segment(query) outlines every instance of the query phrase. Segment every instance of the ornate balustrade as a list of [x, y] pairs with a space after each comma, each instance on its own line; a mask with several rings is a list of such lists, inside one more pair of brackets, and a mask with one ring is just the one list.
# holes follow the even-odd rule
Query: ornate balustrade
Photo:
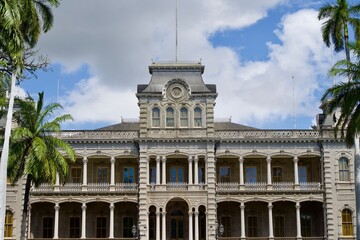
[[38, 187], [33, 187], [31, 191], [34, 193], [42, 193], [65, 192], [73, 192], [71, 193], [80, 192], [94, 192], [98, 193], [105, 192], [137, 192], [138, 188], [136, 183], [116, 183], [114, 188], [111, 188], [109, 183], [89, 183], [85, 186], [80, 183], [67, 183], [63, 185], [59, 186], [54, 186], [50, 184], [46, 183], [42, 184]]
[[[239, 237], [218, 237], [219, 240], [324, 240], [327, 238], [325, 237], [271, 237], [273, 238], [265, 237], [247, 237], [243, 238]], [[342, 240], [348, 239], [352, 240], [356, 238], [345, 238]]]
[[202, 137], [206, 137], [206, 130], [198, 129], [190, 129], [186, 128], [188, 129], [170, 129], [172, 130], [164, 129], [154, 129], [148, 130], [148, 136], [154, 138], [189, 138]]
[[276, 138], [307, 138], [312, 139], [323, 138], [327, 138], [334, 137], [334, 132], [331, 130], [322, 131], [322, 132], [315, 130], [245, 130], [237, 131], [229, 130], [227, 131], [216, 131], [214, 136], [226, 139], [233, 138], [238, 138], [243, 139], [250, 138], [269, 138], [267, 139]]
[[294, 182], [274, 182], [272, 185], [272, 190], [268, 190], [266, 182], [249, 182], [245, 183], [243, 188], [238, 182], [221, 182], [217, 183], [217, 192], [221, 193], [222, 192], [226, 192], [249, 191], [287, 191], [291, 190], [298, 191], [318, 191], [322, 189], [322, 185], [318, 182], [306, 182], [300, 183], [300, 188], [296, 190]]
[[[133, 238], [112, 238], [112, 240], [136, 240], [137, 238], [135, 237]], [[107, 240], [110, 238], [84, 238], [87, 240]], [[80, 238], [56, 238], [59, 240], [80, 240]], [[28, 238], [28, 240], [47, 240], [50, 238]]]
[[65, 140], [78, 139], [103, 139], [101, 140], [108, 139], [115, 139], [113, 140], [120, 139], [131, 139], [138, 138], [139, 134], [138, 135], [138, 131], [91, 131], [85, 130], [87, 131], [64, 131], [57, 133], [52, 133], [50, 134], [58, 138], [60, 138]]
[[116, 183], [115, 186], [115, 191], [118, 192], [136, 192], [138, 188], [137, 183]]
[[184, 191], [188, 189], [188, 186], [187, 182], [168, 182], [166, 186], [167, 191], [168, 190], [177, 191]]
[[81, 183], [67, 183], [61, 186], [60, 187], [60, 191], [63, 192], [74, 192], [81, 191]]

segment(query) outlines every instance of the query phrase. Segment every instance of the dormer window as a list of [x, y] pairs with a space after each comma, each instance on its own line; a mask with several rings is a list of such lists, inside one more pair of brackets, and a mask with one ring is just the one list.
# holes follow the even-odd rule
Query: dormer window
[[166, 127], [174, 127], [174, 109], [170, 107], [169, 106], [166, 110]]
[[200, 107], [196, 107], [194, 110], [194, 126], [197, 127], [201, 127], [202, 125], [202, 111]]
[[180, 126], [183, 127], [188, 127], [188, 109], [184, 107], [180, 109]]
[[152, 126], [155, 127], [160, 127], [160, 109], [156, 107], [152, 109]]

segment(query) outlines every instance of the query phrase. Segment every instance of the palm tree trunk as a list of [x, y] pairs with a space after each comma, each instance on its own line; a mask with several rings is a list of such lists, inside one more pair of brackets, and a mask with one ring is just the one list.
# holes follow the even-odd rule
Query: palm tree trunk
[[8, 108], [7, 117], [5, 128], [4, 139], [3, 147], [1, 155], [0, 170], [0, 234], [4, 233], [5, 218], [6, 208], [6, 199], [7, 169], [9, 150], [9, 145], [12, 126], [12, 120], [13, 110], [15, 91], [15, 85], [18, 69], [14, 69], [12, 73], [11, 82], [10, 96]]
[[32, 177], [31, 175], [27, 175], [25, 189], [24, 197], [23, 208], [21, 224], [21, 233], [20, 235], [22, 240], [26, 240], [27, 238], [27, 230], [29, 226], [27, 225], [28, 221], [28, 208], [29, 202], [30, 192]]
[[346, 19], [344, 26], [344, 37], [345, 49], [346, 57], [347, 61], [350, 61], [350, 53], [348, 45], [349, 41], [349, 36], [347, 22], [348, 22]]

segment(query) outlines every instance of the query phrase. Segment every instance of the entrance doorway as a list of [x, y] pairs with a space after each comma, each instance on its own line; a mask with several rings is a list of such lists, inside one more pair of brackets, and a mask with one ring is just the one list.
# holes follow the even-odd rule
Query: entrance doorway
[[171, 212], [171, 217], [170, 215], [171, 221], [171, 239], [174, 240], [183, 240], [184, 238], [184, 215], [182, 211], [180, 210], [175, 210]]

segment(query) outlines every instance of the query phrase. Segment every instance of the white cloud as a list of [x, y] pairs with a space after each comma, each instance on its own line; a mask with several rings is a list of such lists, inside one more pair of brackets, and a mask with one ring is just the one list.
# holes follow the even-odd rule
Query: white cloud
[[[330, 53], [321, 42], [320, 23], [316, 18], [316, 12], [312, 10], [304, 10], [284, 16], [276, 32], [281, 44], [268, 43], [269, 57], [268, 61], [239, 62], [240, 57], [232, 49], [225, 47], [213, 47], [209, 41], [209, 36], [225, 29], [238, 29], [249, 26], [267, 15], [268, 10], [288, 1], [284, 0], [255, 0], [251, 1], [225, 0], [204, 0], [198, 1], [184, 0], [179, 2], [179, 59], [196, 60], [202, 58], [205, 67], [204, 82], [217, 84], [219, 95], [215, 114], [219, 117], [230, 116], [237, 122], [250, 124], [255, 123], [261, 125], [270, 119], [283, 119], [292, 114], [292, 87], [291, 74], [295, 75], [296, 103], [299, 114], [312, 116], [317, 112], [318, 100], [314, 93], [320, 89], [316, 77], [325, 73], [329, 65]], [[150, 79], [147, 67], [151, 59], [168, 60], [174, 59], [175, 33], [175, 1], [162, 0], [148, 1], [133, 0], [129, 1], [107, 1], [103, 2], [86, 0], [63, 1], [61, 7], [55, 11], [55, 24], [53, 30], [43, 36], [40, 45], [41, 49], [55, 62], [62, 64], [65, 72], [75, 71], [84, 64], [88, 65], [93, 78], [84, 79], [63, 98], [65, 108], [80, 122], [108, 121], [119, 122], [121, 116], [130, 117], [138, 117], [138, 110], [135, 89], [137, 84], [148, 83]]]

